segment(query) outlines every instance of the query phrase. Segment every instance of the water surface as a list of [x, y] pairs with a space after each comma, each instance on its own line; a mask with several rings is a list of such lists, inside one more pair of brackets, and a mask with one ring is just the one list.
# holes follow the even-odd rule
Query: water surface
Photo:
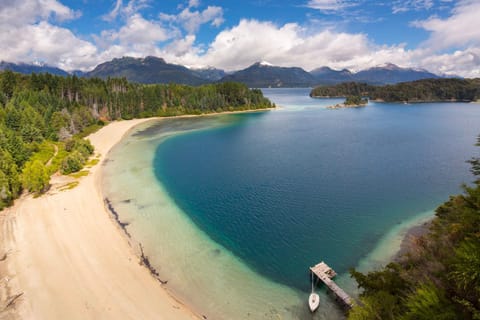
[[[176, 294], [210, 317], [237, 318], [310, 318], [306, 305], [309, 286], [308, 267], [323, 259], [340, 274], [339, 282], [353, 295], [355, 286], [346, 273], [350, 267], [358, 266], [367, 269], [391, 256], [398, 243], [398, 236], [408, 225], [426, 217], [451, 194], [460, 192], [460, 183], [472, 181], [465, 161], [475, 154], [474, 144], [480, 118], [480, 106], [475, 104], [445, 103], [411, 105], [370, 103], [366, 108], [327, 110], [325, 106], [338, 103], [336, 99], [310, 99], [307, 89], [268, 89], [263, 92], [282, 108], [271, 112], [184, 119], [164, 120], [141, 126], [112, 151], [105, 173], [106, 194], [124, 218], [130, 222], [129, 231], [140, 241]], [[341, 313], [328, 297], [324, 296], [318, 318], [341, 318]]]

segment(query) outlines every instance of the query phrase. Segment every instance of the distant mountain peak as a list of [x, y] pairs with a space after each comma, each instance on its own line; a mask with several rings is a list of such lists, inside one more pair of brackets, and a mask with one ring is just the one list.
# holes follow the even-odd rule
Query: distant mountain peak
[[317, 69], [319, 71], [334, 71], [333, 69], [327, 66], [323, 66]]
[[143, 58], [124, 57], [105, 62], [99, 65], [93, 70], [87, 73], [86, 76], [103, 78], [112, 77], [126, 77], [130, 82], [145, 83], [174, 83], [194, 85], [200, 85], [209, 81], [195, 72], [181, 65], [169, 64], [162, 58], [152, 56], [148, 56]]
[[166, 64], [166, 62], [163, 58], [152, 56], [146, 56], [143, 60], [142, 58], [142, 62], [156, 62]]
[[274, 65], [266, 61], [262, 61], [255, 63], [260, 66], [262, 66], [273, 67]]
[[390, 70], [399, 70], [404, 69], [395, 64], [387, 62], [387, 63], [382, 64], [376, 67], [378, 68]]
[[234, 81], [243, 83], [252, 88], [277, 87], [308, 87], [312, 85], [315, 79], [312, 75], [301, 68], [297, 67], [285, 67], [275, 66], [267, 62], [264, 61], [258, 62], [244, 69], [225, 76], [221, 81]]
[[[31, 64], [39, 67], [43, 67], [48, 66], [45, 62], [39, 60], [35, 60], [32, 62], [33, 63]], [[26, 63], [19, 63], [23, 65]]]

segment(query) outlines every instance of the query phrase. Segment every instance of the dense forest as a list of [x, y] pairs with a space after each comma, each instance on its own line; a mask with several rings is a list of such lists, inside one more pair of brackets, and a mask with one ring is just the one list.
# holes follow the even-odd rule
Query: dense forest
[[467, 102], [480, 100], [480, 79], [426, 79], [409, 82], [404, 82], [392, 85], [377, 86], [354, 82], [348, 82], [339, 84], [332, 86], [320, 86], [313, 88], [309, 96], [314, 97], [335, 97], [358, 96], [364, 96], [374, 100], [389, 102], [426, 102], [449, 101], [463, 101]]
[[79, 78], [75, 76], [60, 77], [49, 74], [39, 74], [25, 75], [5, 71], [0, 73], [0, 210], [11, 203], [25, 189], [39, 194], [48, 188], [50, 175], [58, 171], [67, 174], [80, 170], [93, 152], [93, 148], [88, 141], [81, 138], [111, 120], [158, 116], [171, 116], [187, 114], [200, 114], [216, 112], [266, 108], [274, 106], [265, 98], [260, 90], [250, 90], [244, 85], [236, 83], [211, 84], [197, 87], [173, 84], [163, 85], [146, 85], [129, 83], [124, 79]]
[[[406, 255], [397, 263], [391, 263], [382, 270], [363, 274], [352, 269], [351, 274], [356, 280], [362, 292], [359, 305], [354, 307], [349, 314], [349, 319], [355, 320], [382, 319], [414, 319], [418, 320], [441, 319], [480, 319], [480, 158], [475, 158], [470, 161], [476, 180], [473, 186], [464, 186], [464, 194], [453, 196], [436, 210], [436, 216], [432, 222], [428, 233], [416, 240]], [[477, 145], [480, 145], [480, 136]]]

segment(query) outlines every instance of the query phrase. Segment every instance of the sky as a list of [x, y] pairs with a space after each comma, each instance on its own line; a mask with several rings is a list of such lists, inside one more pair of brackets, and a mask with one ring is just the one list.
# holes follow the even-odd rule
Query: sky
[[214, 67], [230, 71], [243, 69], [256, 62], [263, 61], [279, 66], [297, 66], [309, 71], [323, 66], [354, 71], [391, 63], [404, 67], [421, 68], [439, 74], [480, 78], [480, 0], [290, 0], [243, 0], [239, 1], [197, 0], [174, 1], [165, 0], [0, 0], [0, 60], [11, 62], [40, 63], [56, 66], [69, 71], [76, 70], [89, 71], [100, 63], [125, 56], [141, 57], [150, 56], [162, 57], [168, 62], [195, 68]]

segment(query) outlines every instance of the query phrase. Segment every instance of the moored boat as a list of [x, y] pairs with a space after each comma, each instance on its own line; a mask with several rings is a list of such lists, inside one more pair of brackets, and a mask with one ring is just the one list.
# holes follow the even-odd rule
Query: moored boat
[[309, 305], [310, 311], [313, 312], [319, 307], [320, 299], [318, 294], [313, 292], [312, 292], [309, 297], [308, 303]]

